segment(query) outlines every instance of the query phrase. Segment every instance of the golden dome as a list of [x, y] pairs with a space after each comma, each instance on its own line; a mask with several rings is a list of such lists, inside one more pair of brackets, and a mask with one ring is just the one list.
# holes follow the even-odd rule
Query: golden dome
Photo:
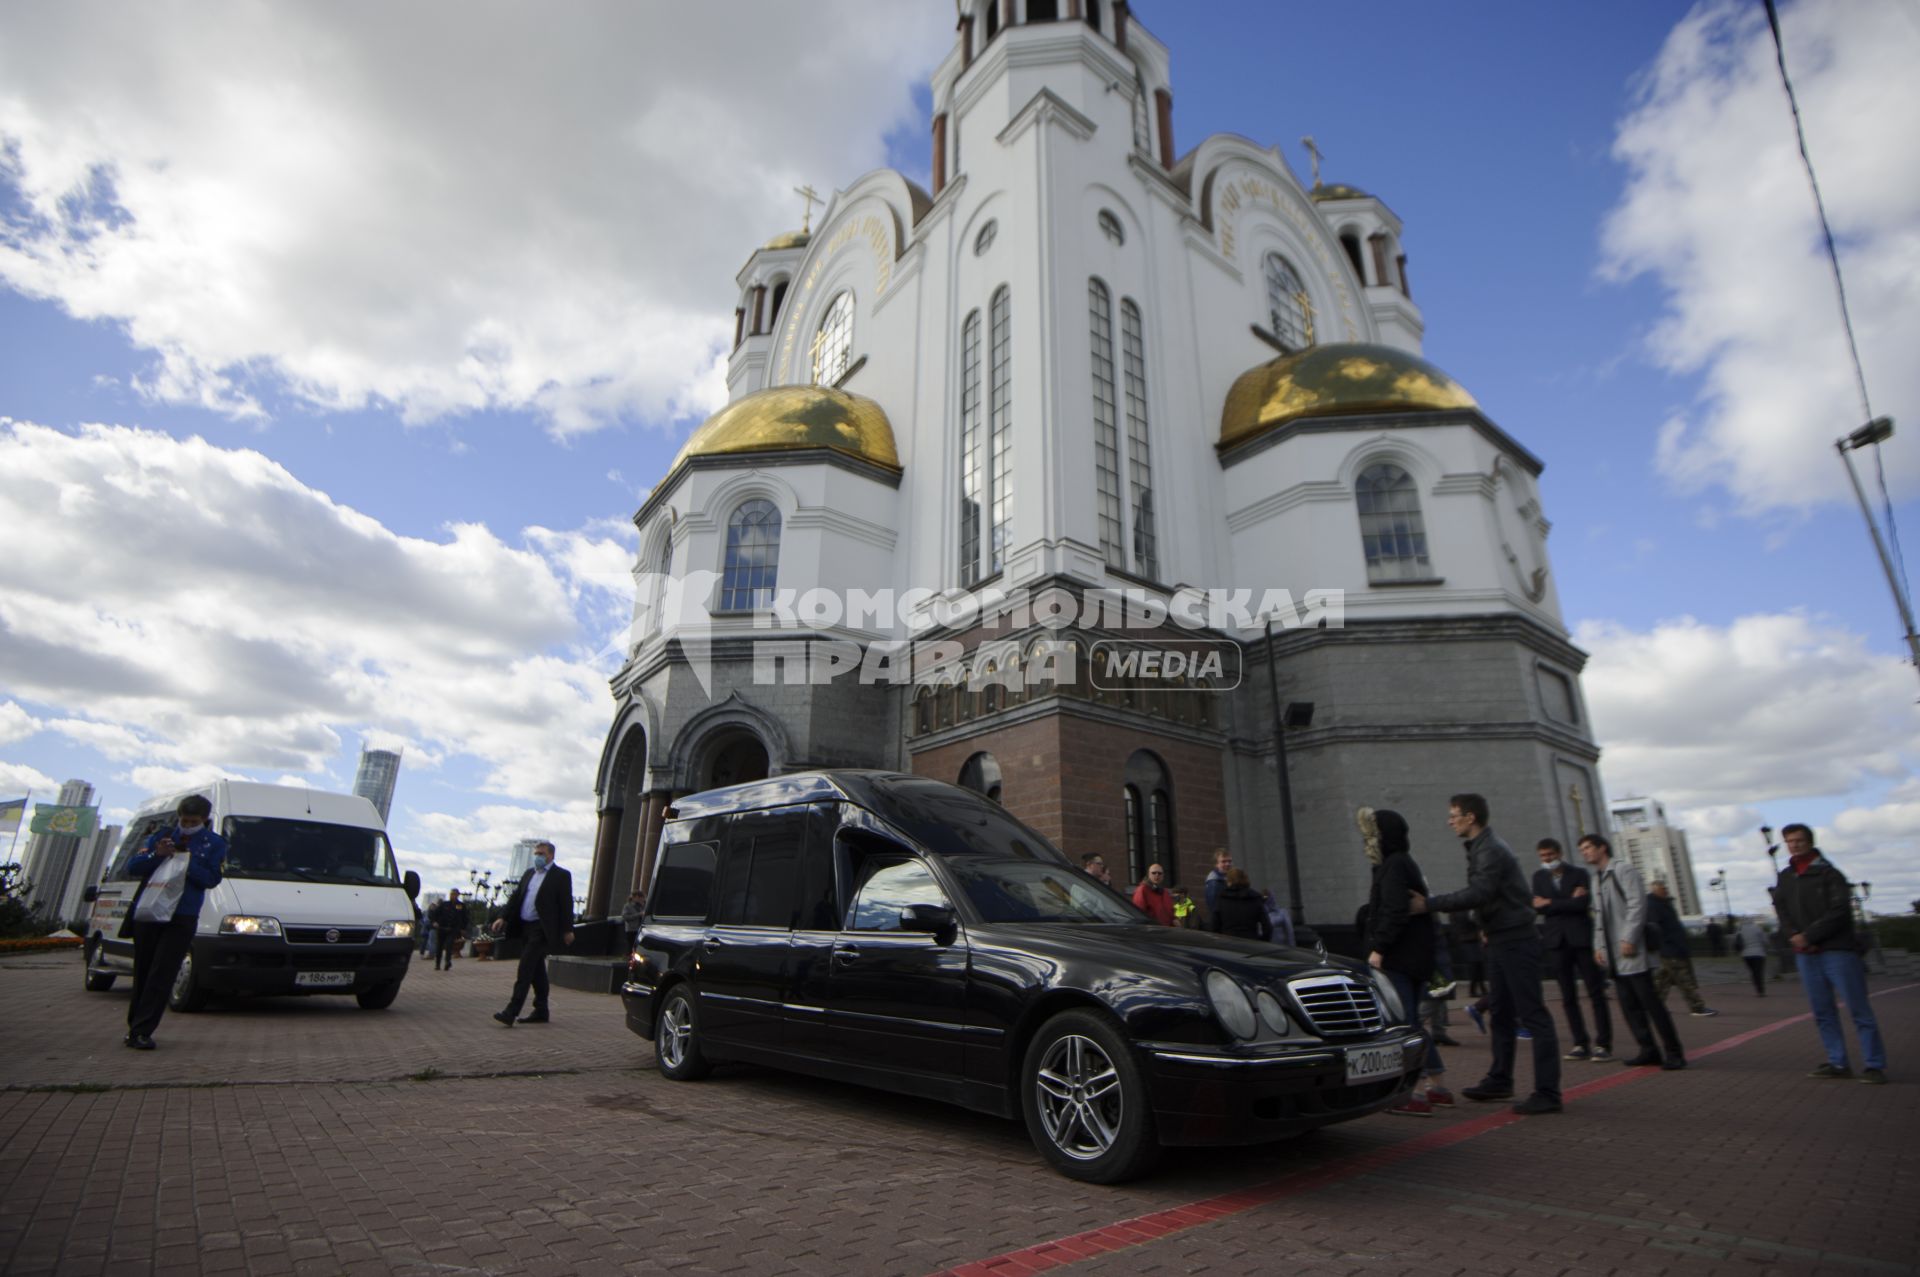
[[849, 392], [815, 385], [795, 385], [772, 388], [746, 395], [713, 414], [689, 437], [670, 470], [689, 458], [775, 450], [830, 449], [896, 471], [900, 471], [894, 433], [884, 410], [874, 401]]
[[1369, 193], [1352, 186], [1338, 183], [1329, 185], [1317, 183], [1309, 192], [1310, 197], [1316, 201], [1372, 198]]
[[1396, 348], [1376, 344], [1349, 343], [1314, 346], [1255, 367], [1239, 377], [1226, 395], [1218, 447], [1229, 447], [1301, 418], [1364, 414], [1386, 414], [1478, 408], [1475, 400], [1464, 388], [1428, 361]]
[[763, 246], [763, 251], [770, 251], [804, 247], [810, 242], [810, 232], [795, 230], [776, 235]]

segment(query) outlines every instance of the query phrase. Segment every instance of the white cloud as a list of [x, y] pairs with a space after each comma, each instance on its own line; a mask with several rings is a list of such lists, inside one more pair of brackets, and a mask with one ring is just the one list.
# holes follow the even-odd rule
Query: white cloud
[[[1756, 5], [1712, 0], [1697, 7], [1673, 31], [1618, 132], [1613, 154], [1629, 169], [1626, 189], [1604, 226], [1602, 272], [1617, 281], [1650, 274], [1667, 294], [1666, 313], [1647, 338], [1654, 362], [1673, 372], [1704, 375], [1700, 397], [1663, 425], [1657, 457], [1661, 470], [1686, 489], [1723, 485], [1747, 513], [1846, 498], [1848, 488], [1831, 443], [1861, 423], [1861, 409], [1841, 330], [1834, 290], [1764, 19]], [[1909, 152], [1920, 127], [1920, 82], [1909, 70], [1920, 49], [1920, 28], [1902, 6], [1858, 0], [1783, 5], [1783, 37], [1813, 156], [1847, 275], [1848, 295], [1876, 412], [1909, 421], [1920, 408], [1920, 364], [1910, 354], [1920, 341], [1920, 167], [1890, 159]], [[1886, 448], [1890, 481], [1920, 477], [1920, 449]]]
[[9, 744], [35, 734], [44, 726], [14, 701], [0, 702], [0, 745]]
[[51, 801], [57, 796], [60, 785], [53, 778], [29, 765], [0, 760], [0, 798], [10, 799], [19, 797], [30, 792]]
[[245, 414], [260, 412], [262, 375], [317, 406], [391, 405], [411, 421], [480, 408], [535, 409], [562, 434], [625, 418], [704, 411], [725, 399], [721, 365], [733, 307], [731, 280], [747, 250], [798, 220], [793, 185], [828, 182], [882, 165], [887, 132], [915, 118], [910, 92], [951, 43], [951, 19], [937, 7], [878, 0], [755, 4], [583, 4], [557, 15], [493, 1], [463, 5], [459, 12], [343, 6], [211, 10], [178, 2], [124, 8], [87, 3], [0, 10], [0, 188], [16, 187], [19, 214], [0, 224], [0, 280], [84, 318], [114, 321], [157, 360], [140, 385], [149, 395]]
[[412, 763], [436, 767], [455, 754], [480, 761], [487, 790], [526, 802], [585, 802], [611, 709], [604, 673], [591, 663], [597, 630], [576, 619], [574, 598], [624, 612], [632, 603], [593, 576], [611, 555], [609, 528], [529, 534], [526, 548], [510, 546], [485, 527], [460, 524], [436, 541], [404, 537], [306, 487], [262, 455], [132, 429], [91, 425], [76, 435], [0, 420], [0, 525], [37, 529], [0, 557], [0, 682], [31, 701], [68, 711], [41, 726], [129, 766], [125, 777], [149, 792], [177, 788], [208, 774], [323, 774], [351, 738], [404, 744]]
[[1716, 869], [1727, 869], [1736, 910], [1763, 906], [1770, 870], [1758, 827], [1800, 820], [1819, 825], [1811, 811], [1845, 809], [1830, 824], [1850, 846], [1833, 850], [1847, 873], [1920, 895], [1920, 856], [1914, 856], [1920, 797], [1912, 778], [1920, 759], [1920, 710], [1914, 706], [1913, 669], [1894, 657], [1873, 652], [1859, 635], [1821, 619], [1791, 613], [1747, 616], [1721, 627], [1682, 617], [1641, 632], [1605, 622], [1583, 623], [1575, 640], [1592, 654], [1582, 679], [1610, 795], [1648, 795], [1663, 799], [1674, 822], [1688, 830], [1702, 889]]

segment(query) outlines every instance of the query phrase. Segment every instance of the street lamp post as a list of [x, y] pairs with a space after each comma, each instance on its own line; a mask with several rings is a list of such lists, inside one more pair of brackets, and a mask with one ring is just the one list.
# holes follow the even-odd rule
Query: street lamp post
[[1279, 695], [1274, 640], [1274, 617], [1270, 616], [1266, 628], [1266, 660], [1273, 720], [1277, 793], [1281, 813], [1283, 844], [1292, 918], [1297, 925], [1305, 921], [1285, 737], [1286, 727], [1290, 725], [1304, 727], [1311, 722], [1313, 707], [1310, 702], [1289, 703], [1283, 713]]
[[1722, 893], [1725, 915], [1731, 921], [1732, 915], [1730, 892], [1726, 872], [1723, 868], [1716, 871], [1717, 876], [1708, 883], [1710, 889], [1718, 886]]
[[1920, 638], [1903, 579], [1897, 572], [1883, 537], [1879, 522], [1875, 519], [1850, 457], [1849, 452], [1879, 445], [1893, 435], [1893, 420], [1889, 417], [1878, 417], [1835, 443], [1869, 528], [1872, 540], [1905, 629], [1905, 637], [1916, 672], [1920, 672]]

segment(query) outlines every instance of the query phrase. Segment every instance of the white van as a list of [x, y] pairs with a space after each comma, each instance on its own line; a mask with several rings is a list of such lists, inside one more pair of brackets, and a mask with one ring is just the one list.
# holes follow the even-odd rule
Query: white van
[[136, 813], [100, 885], [88, 890], [94, 906], [86, 936], [85, 989], [107, 991], [118, 976], [133, 974], [133, 944], [118, 937], [122, 921], [140, 882], [125, 867], [152, 833], [172, 825], [180, 800], [195, 792], [212, 802], [211, 826], [229, 842], [221, 884], [207, 891], [189, 955], [180, 968], [168, 1004], [174, 1011], [199, 1011], [214, 994], [353, 994], [362, 1008], [383, 1009], [395, 1001], [415, 946], [416, 873], [400, 877], [378, 810], [364, 797], [242, 781], [223, 781], [150, 800]]

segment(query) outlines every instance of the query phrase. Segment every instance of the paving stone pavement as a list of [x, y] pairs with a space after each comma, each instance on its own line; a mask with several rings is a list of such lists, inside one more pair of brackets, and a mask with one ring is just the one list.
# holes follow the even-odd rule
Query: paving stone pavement
[[[945, 1270], [1022, 1274], [1044, 1269], [1027, 1248], [1078, 1236], [1120, 1237], [1114, 1226], [1179, 1211], [1177, 1224], [1116, 1250], [1062, 1243], [1063, 1273], [1514, 1274], [1867, 1274], [1915, 1272], [1920, 1248], [1920, 1083], [1904, 1080], [1902, 1061], [1920, 1061], [1920, 987], [1874, 981], [1895, 1084], [1879, 1088], [1804, 1079], [1820, 1052], [1810, 1022], [1763, 1031], [1805, 1011], [1796, 985], [1779, 983], [1765, 1000], [1732, 983], [1708, 990], [1720, 1018], [1679, 1020], [1697, 1066], [1680, 1075], [1569, 1063], [1567, 1114], [1503, 1124], [1475, 1105], [1425, 1121], [1376, 1117], [1263, 1149], [1173, 1150], [1150, 1179], [1110, 1189], [1079, 1185], [1045, 1169], [1020, 1126], [921, 1101], [741, 1067], [689, 1086], [661, 1080], [611, 997], [555, 989], [553, 1024], [502, 1029], [486, 1017], [504, 1002], [512, 965], [464, 961], [444, 975], [417, 964], [391, 1010], [364, 1013], [349, 998], [262, 1000], [164, 1020], [153, 1054], [120, 1047], [127, 993], [84, 994], [76, 956], [0, 959], [0, 1273], [54, 1273], [927, 1274]], [[1476, 1080], [1485, 1044], [1466, 1026], [1462, 1049], [1447, 1053], [1455, 1087]]]

